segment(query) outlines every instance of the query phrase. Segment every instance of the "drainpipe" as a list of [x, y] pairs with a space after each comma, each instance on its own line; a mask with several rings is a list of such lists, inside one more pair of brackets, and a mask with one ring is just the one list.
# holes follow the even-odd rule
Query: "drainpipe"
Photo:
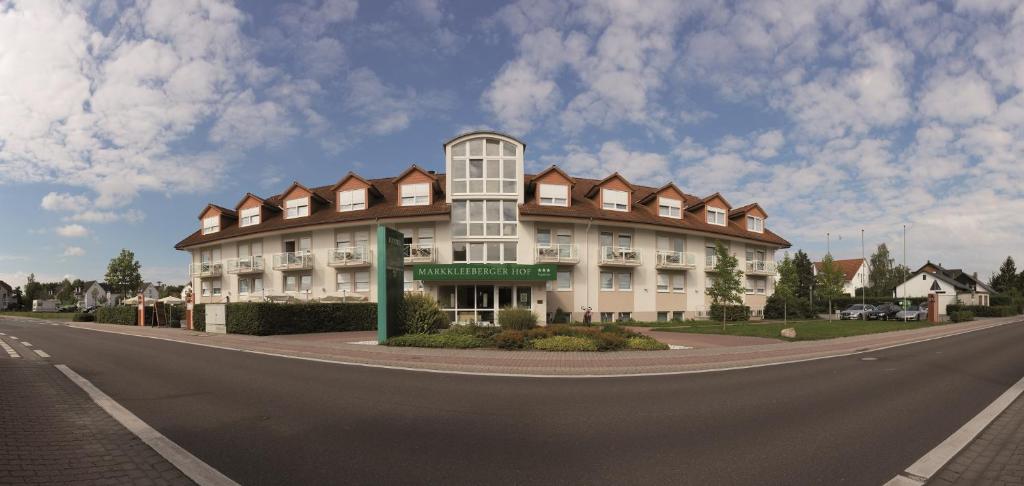
[[593, 220], [592, 216], [588, 221], [585, 232], [586, 238], [586, 253], [587, 257], [586, 262], [585, 278], [587, 283], [586, 302], [586, 307], [591, 307], [590, 305], [589, 298], [591, 290], [590, 282], [589, 278], [590, 274], [590, 267], [591, 267], [589, 259], [590, 255], [589, 249], [589, 245], [590, 241], [589, 236]]

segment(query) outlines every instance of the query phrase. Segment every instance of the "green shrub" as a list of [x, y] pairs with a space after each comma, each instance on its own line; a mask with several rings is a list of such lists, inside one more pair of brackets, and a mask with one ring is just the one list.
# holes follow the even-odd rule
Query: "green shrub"
[[590, 339], [596, 346], [598, 351], [611, 351], [624, 349], [627, 345], [627, 338], [623, 333], [607, 332], [597, 332]]
[[95, 321], [95, 315], [88, 313], [76, 313], [72, 318], [72, 322], [91, 322]]
[[134, 326], [138, 323], [137, 307], [133, 306], [125, 306], [119, 305], [117, 306], [101, 307], [96, 310], [95, 322]]
[[526, 345], [526, 334], [524, 331], [510, 330], [505, 330], [493, 336], [494, 345], [498, 348], [503, 349], [523, 349]]
[[473, 336], [459, 333], [442, 333], [438, 334], [408, 334], [390, 338], [384, 343], [389, 346], [408, 347], [443, 348], [456, 348], [461, 349], [485, 347], [490, 346], [490, 341]]
[[526, 337], [529, 339], [539, 339], [554, 336], [556, 331], [561, 328], [565, 328], [568, 326], [562, 325], [551, 325], [553, 326], [539, 327], [526, 331]]
[[949, 316], [952, 322], [965, 322], [974, 320], [975, 316], [974, 312], [963, 310], [959, 310], [954, 312], [950, 312]]
[[501, 327], [491, 326], [484, 326], [473, 323], [469, 323], [467, 324], [462, 324], [454, 325], [443, 332], [449, 333], [456, 333], [487, 339], [491, 338], [502, 331]]
[[440, 308], [436, 300], [430, 295], [415, 293], [407, 293], [404, 298], [399, 314], [400, 327], [399, 334], [417, 334], [434, 332], [448, 327], [450, 323], [447, 317]]
[[781, 319], [785, 316], [791, 319], [807, 319], [816, 317], [815, 312], [807, 301], [803, 299], [791, 299], [788, 305], [784, 305], [783, 299], [776, 294], [768, 297], [764, 310], [764, 319]]
[[[376, 303], [311, 303], [289, 304], [262, 302], [226, 303], [226, 325], [228, 333], [237, 334], [263, 335], [368, 330], [376, 329]], [[205, 330], [205, 315], [202, 326]]]
[[947, 314], [951, 316], [954, 312], [965, 311], [970, 311], [977, 317], [1007, 317], [1017, 315], [1017, 309], [1012, 305], [989, 306], [949, 304], [946, 309]]
[[193, 311], [193, 330], [201, 332], [205, 332], [205, 304], [195, 304]]
[[536, 315], [530, 309], [514, 308], [503, 308], [498, 311], [498, 322], [501, 328], [507, 330], [527, 330], [535, 328], [538, 320]]
[[651, 350], [666, 350], [670, 349], [668, 345], [647, 336], [634, 336], [627, 338], [626, 343], [627, 349], [632, 350], [650, 351]]
[[559, 335], [535, 340], [532, 344], [533, 349], [547, 351], [597, 351], [599, 347], [591, 340], [585, 338]]
[[743, 305], [726, 305], [712, 304], [709, 314], [709, 320], [719, 321], [723, 320], [723, 309], [725, 313], [725, 320], [730, 321], [747, 321], [750, 317], [750, 307]]

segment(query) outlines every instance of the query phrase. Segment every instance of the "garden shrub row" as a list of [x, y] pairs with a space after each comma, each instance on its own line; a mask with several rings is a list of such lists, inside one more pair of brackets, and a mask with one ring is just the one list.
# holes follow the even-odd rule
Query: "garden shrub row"
[[952, 322], [962, 322], [971, 321], [975, 319], [975, 315], [972, 311], [962, 310], [955, 311], [949, 312], [949, 317]]
[[95, 321], [96, 316], [93, 314], [80, 312], [74, 314], [72, 318], [72, 322], [91, 322]]
[[954, 312], [968, 311], [977, 317], [1007, 317], [1017, 315], [1018, 313], [1015, 307], [1009, 305], [987, 306], [969, 305], [949, 304], [946, 309], [947, 314], [951, 316]]
[[510, 350], [531, 349], [549, 351], [603, 351], [626, 350], [666, 350], [668, 346], [654, 339], [616, 325], [594, 326], [588, 327], [582, 326], [554, 325], [524, 330], [468, 325], [459, 325], [437, 333], [421, 334], [409, 334], [390, 338], [385, 344], [393, 346], [433, 347], [456, 348], [496, 348]]
[[119, 306], [99, 307], [95, 312], [95, 321], [101, 323], [105, 323], [135, 326], [138, 321], [137, 314], [137, 307], [133, 306]]
[[265, 303], [231, 303], [226, 305], [226, 327], [228, 333], [237, 334], [263, 335], [366, 330], [376, 329], [376, 303], [339, 303], [335, 304], [319, 303], [295, 304]]
[[719, 321], [723, 320], [723, 311], [725, 314], [725, 320], [730, 321], [749, 321], [751, 313], [749, 306], [741, 305], [726, 305], [712, 304], [709, 313], [709, 320]]

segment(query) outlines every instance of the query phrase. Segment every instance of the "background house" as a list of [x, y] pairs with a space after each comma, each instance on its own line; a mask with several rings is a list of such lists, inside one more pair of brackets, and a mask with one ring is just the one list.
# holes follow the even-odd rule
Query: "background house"
[[950, 304], [957, 302], [967, 305], [990, 305], [990, 298], [994, 291], [985, 283], [979, 280], [976, 273], [969, 274], [960, 269], [945, 269], [940, 265], [929, 261], [912, 274], [908, 280], [895, 288], [895, 297], [899, 298], [908, 297], [926, 297], [933, 292], [937, 295], [939, 314], [947, 314], [946, 307]]
[[6, 282], [0, 281], [0, 310], [6, 310], [11, 305], [16, 303], [14, 293], [12, 288]]
[[[835, 265], [840, 269], [844, 276], [843, 293], [855, 297], [857, 288], [862, 288], [868, 286], [868, 267], [864, 258], [858, 258], [856, 259], [834, 260]], [[814, 274], [817, 275], [821, 268], [822, 262], [814, 262]]]
[[[79, 297], [79, 306], [83, 308], [87, 308], [99, 305], [115, 305], [125, 298], [133, 297], [136, 295], [127, 296], [123, 296], [118, 293], [113, 292], [112, 287], [104, 282], [92, 281], [84, 282], [82, 294]], [[146, 300], [157, 300], [159, 297], [159, 290], [152, 282], [145, 282], [141, 288]]]

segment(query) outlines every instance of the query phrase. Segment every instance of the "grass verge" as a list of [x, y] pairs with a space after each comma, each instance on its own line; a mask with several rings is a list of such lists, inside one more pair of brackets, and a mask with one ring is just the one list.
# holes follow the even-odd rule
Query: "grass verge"
[[[741, 322], [727, 324], [724, 331], [720, 323], [716, 324], [698, 323], [691, 325], [658, 328], [659, 331], [702, 334], [710, 334], [744, 336], [775, 338], [790, 341], [818, 340], [860, 335], [922, 328], [937, 325], [922, 321], [909, 321], [905, 323], [901, 321], [839, 321], [813, 320], [811, 321], [791, 321], [787, 324], [777, 321], [766, 321], [762, 323]], [[779, 332], [790, 326], [796, 330], [796, 338], [783, 338]]]

